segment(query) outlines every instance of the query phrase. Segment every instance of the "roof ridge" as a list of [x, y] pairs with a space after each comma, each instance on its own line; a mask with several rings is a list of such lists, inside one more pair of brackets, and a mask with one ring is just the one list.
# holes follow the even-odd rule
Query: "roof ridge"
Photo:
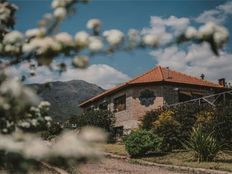
[[175, 73], [183, 75], [187, 77], [189, 77], [193, 79], [199, 80], [204, 82], [208, 82], [207, 83], [215, 85], [220, 86], [220, 85], [207, 80], [204, 80], [191, 75], [187, 74], [174, 70], [171, 69], [171, 71], [175, 72]]
[[160, 66], [156, 66], [151, 69], [143, 73], [143, 74], [136, 77], [128, 81], [127, 83], [130, 83], [145, 75], [151, 72]]
[[166, 80], [164, 79], [163, 70], [162, 69], [164, 68], [159, 65], [158, 67], [161, 75], [162, 81]]

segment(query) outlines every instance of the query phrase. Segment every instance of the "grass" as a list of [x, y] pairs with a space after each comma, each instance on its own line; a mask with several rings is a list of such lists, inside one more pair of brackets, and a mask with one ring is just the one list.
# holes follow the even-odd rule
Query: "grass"
[[[228, 171], [232, 172], [232, 152], [230, 151], [224, 152], [220, 152], [216, 158], [214, 162], [204, 162], [200, 163], [194, 160], [193, 155], [191, 152], [181, 151], [173, 151], [175, 152], [167, 153], [151, 154], [145, 157], [143, 157], [139, 158], [148, 161], [163, 164], [168, 164], [182, 166], [197, 168], [201, 168], [219, 170]], [[104, 144], [103, 147], [107, 153], [108, 152], [113, 153], [119, 155], [127, 155], [124, 145], [114, 144]]]
[[125, 149], [125, 146], [120, 144], [103, 144], [101, 145], [102, 147], [105, 151], [106, 152], [113, 153], [119, 155], [127, 155], [127, 153]]

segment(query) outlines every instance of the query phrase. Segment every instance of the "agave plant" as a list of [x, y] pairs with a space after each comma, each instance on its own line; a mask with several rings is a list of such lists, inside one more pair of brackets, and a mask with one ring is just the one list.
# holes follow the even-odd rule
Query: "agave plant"
[[198, 162], [209, 161], [215, 160], [214, 159], [218, 153], [220, 151], [221, 147], [218, 142], [214, 137], [213, 132], [209, 133], [203, 131], [202, 127], [196, 127], [198, 128], [193, 128], [193, 130], [191, 136], [189, 140], [183, 144], [186, 149], [193, 152], [195, 157], [196, 158]]

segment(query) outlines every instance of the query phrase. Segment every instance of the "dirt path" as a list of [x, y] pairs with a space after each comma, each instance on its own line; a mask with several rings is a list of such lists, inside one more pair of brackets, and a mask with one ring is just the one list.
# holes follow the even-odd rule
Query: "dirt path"
[[181, 173], [170, 171], [160, 168], [151, 166], [144, 166], [137, 164], [133, 164], [127, 161], [123, 160], [114, 159], [108, 158], [106, 158], [97, 163], [89, 163], [85, 165], [81, 166], [79, 166], [79, 170], [81, 174], [181, 174]]

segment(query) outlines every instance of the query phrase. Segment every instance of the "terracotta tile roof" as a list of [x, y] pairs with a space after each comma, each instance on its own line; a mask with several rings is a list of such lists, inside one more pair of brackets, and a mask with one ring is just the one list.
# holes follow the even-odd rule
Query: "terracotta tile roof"
[[81, 103], [80, 106], [83, 106], [88, 103], [96, 100], [102, 97], [110, 94], [130, 85], [150, 83], [159, 82], [177, 83], [181, 84], [194, 85], [203, 87], [216, 88], [224, 88], [221, 85], [204, 80], [188, 75], [187, 75], [183, 73], [177, 72], [168, 68], [157, 66], [151, 70], [127, 82], [115, 87], [108, 90], [92, 98]]

